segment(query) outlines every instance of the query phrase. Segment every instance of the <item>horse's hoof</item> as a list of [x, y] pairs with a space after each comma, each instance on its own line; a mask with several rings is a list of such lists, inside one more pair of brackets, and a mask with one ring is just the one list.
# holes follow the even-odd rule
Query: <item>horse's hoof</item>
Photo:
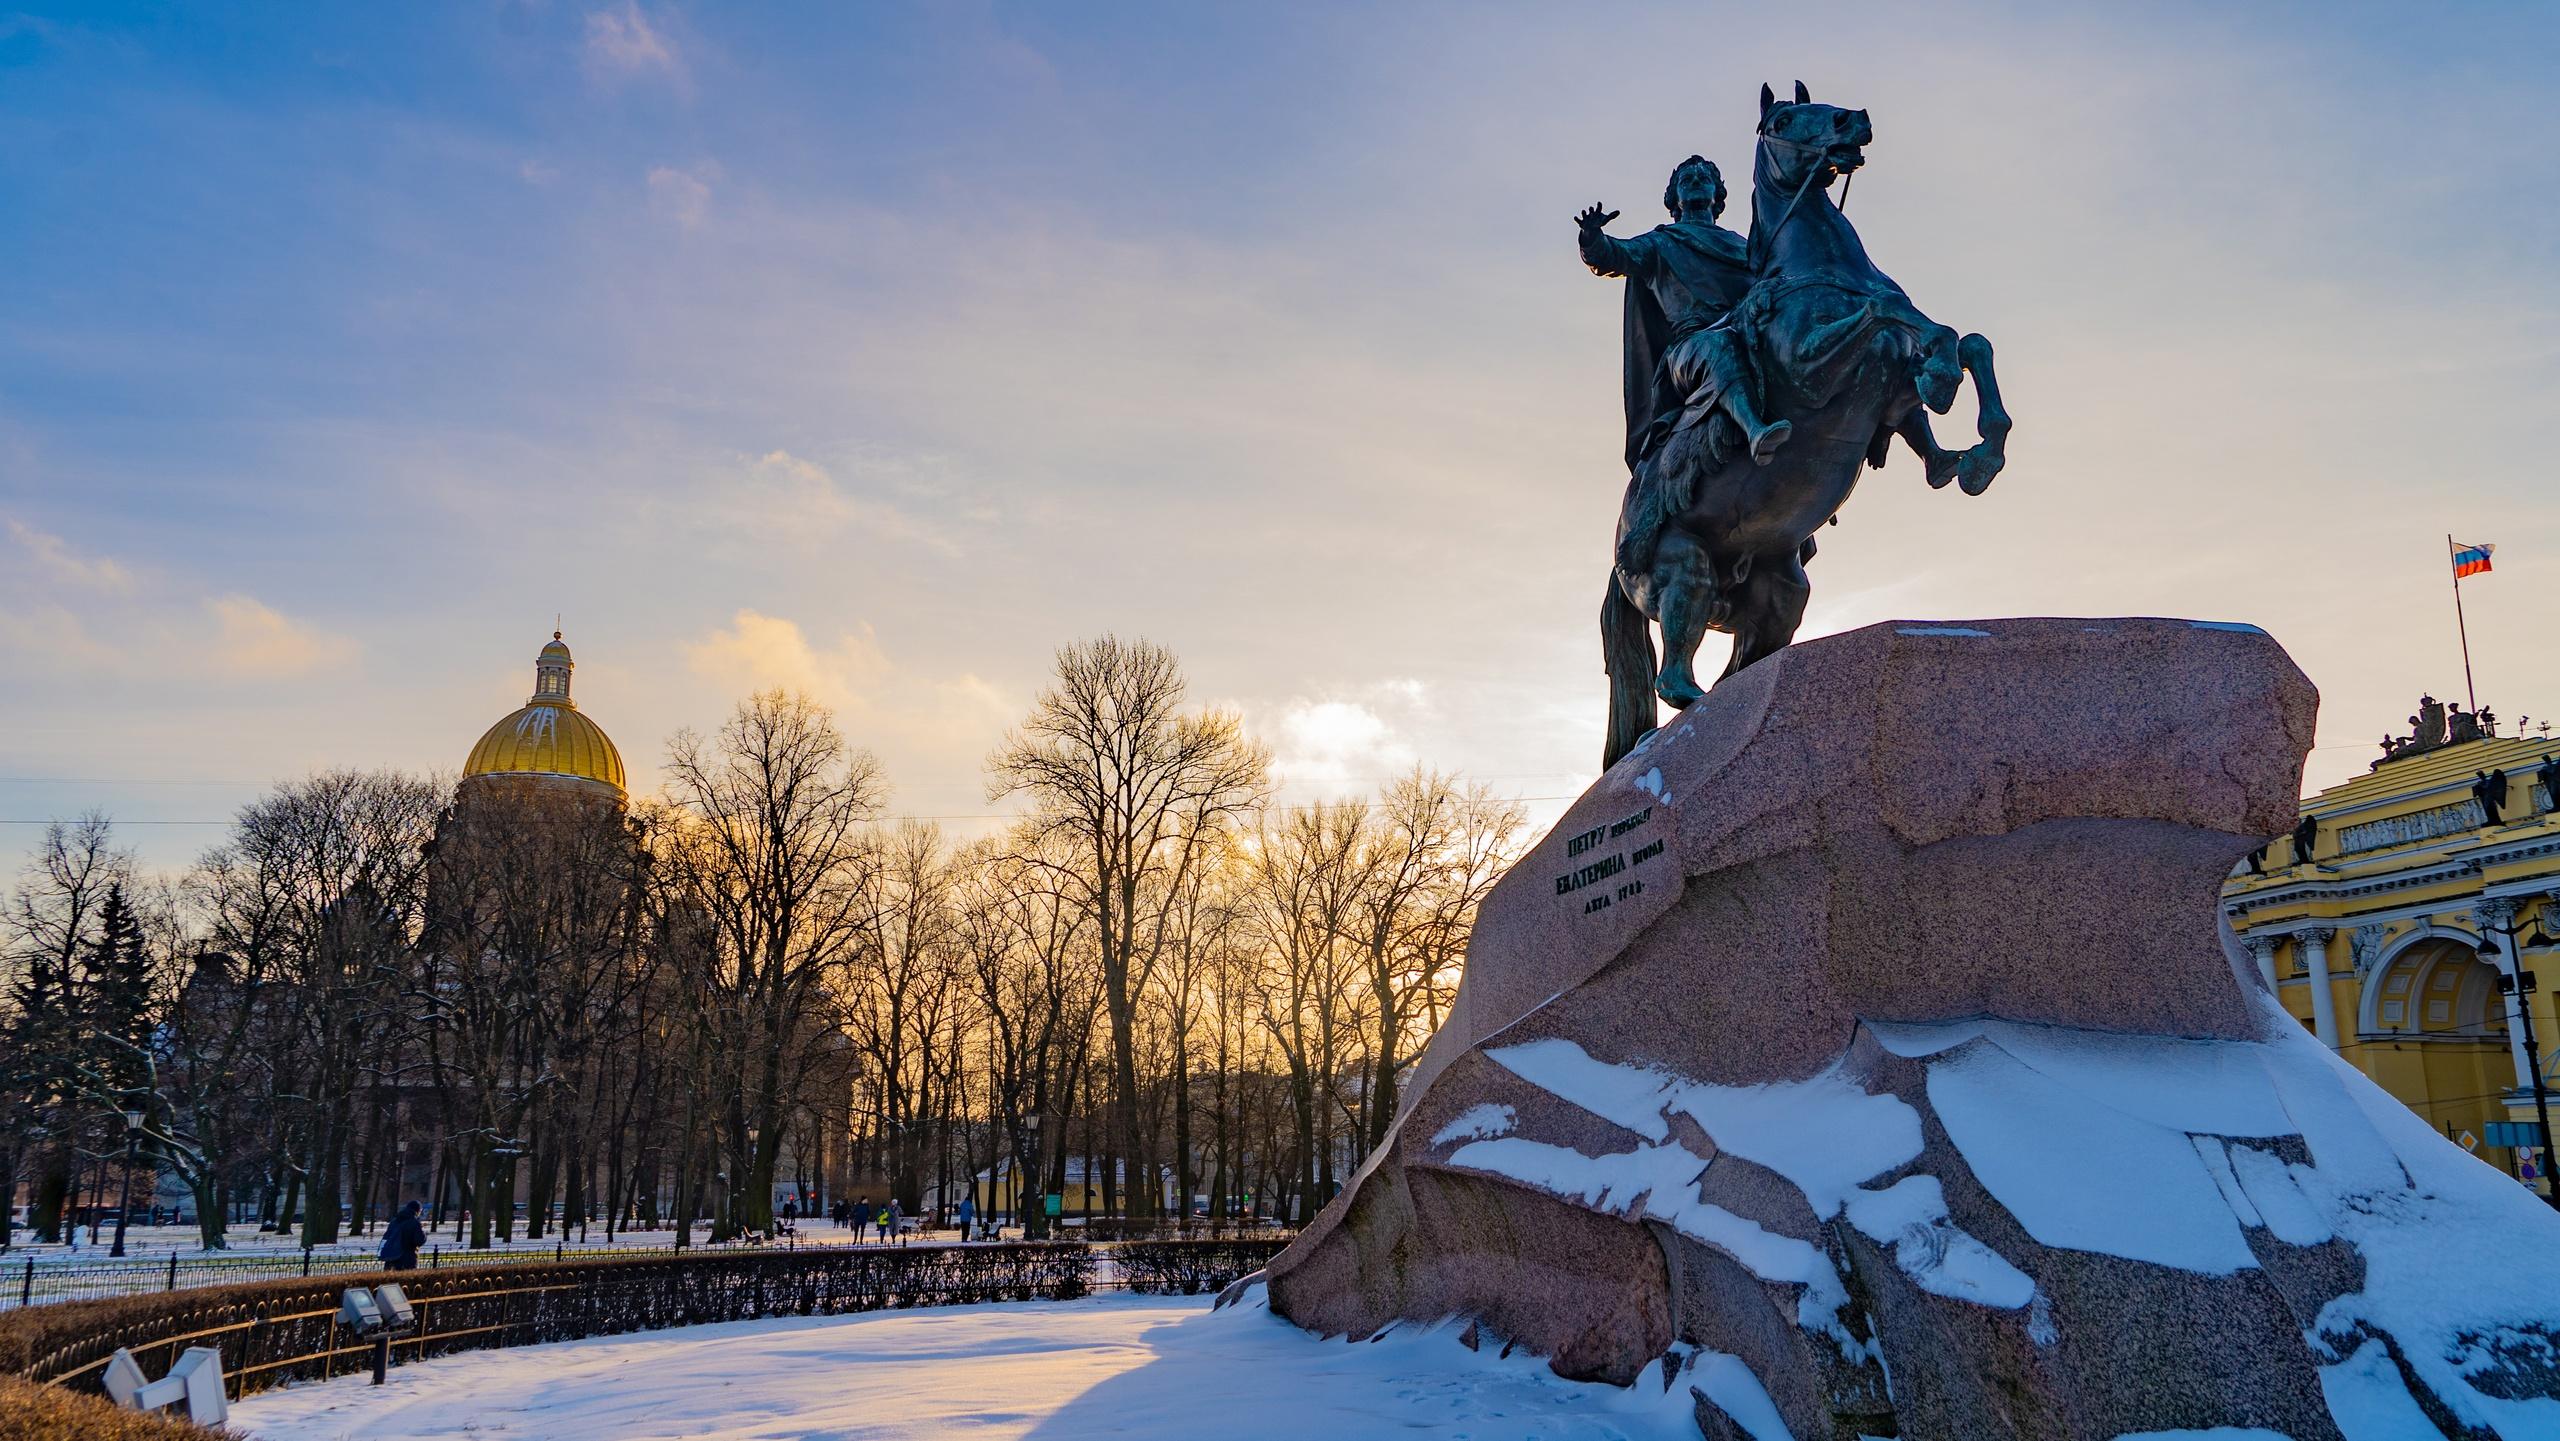
[[2004, 467], [2006, 457], [1996, 454], [1968, 454], [1958, 467], [1957, 478], [1960, 489], [1969, 496], [1978, 496], [1984, 493]]
[[1692, 682], [1676, 682], [1665, 681], [1657, 684], [1657, 695], [1662, 701], [1676, 709], [1684, 709], [1702, 699], [1705, 693]]

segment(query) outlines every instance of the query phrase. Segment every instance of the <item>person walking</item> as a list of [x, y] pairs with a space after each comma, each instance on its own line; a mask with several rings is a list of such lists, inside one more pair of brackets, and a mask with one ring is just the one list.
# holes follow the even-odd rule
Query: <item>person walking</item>
[[864, 1233], [870, 1229], [873, 1213], [867, 1195], [855, 1201], [851, 1214], [851, 1223], [857, 1243], [861, 1240]]
[[888, 1232], [890, 1237], [903, 1243], [904, 1237], [904, 1214], [901, 1204], [893, 1198], [888, 1209]]
[[875, 1213], [874, 1222], [876, 1228], [877, 1242], [886, 1245], [890, 1223], [890, 1210], [884, 1206]]
[[414, 1199], [406, 1202], [389, 1222], [378, 1255], [385, 1268], [394, 1271], [406, 1271], [414, 1269], [420, 1248], [426, 1241], [425, 1229], [420, 1219], [420, 1203]]
[[974, 1196], [964, 1195], [959, 1204], [957, 1212], [957, 1218], [961, 1241], [971, 1240], [975, 1216]]

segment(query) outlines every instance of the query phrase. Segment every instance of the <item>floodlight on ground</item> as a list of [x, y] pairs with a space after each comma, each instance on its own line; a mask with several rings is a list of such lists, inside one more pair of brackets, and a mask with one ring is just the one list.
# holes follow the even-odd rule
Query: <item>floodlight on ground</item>
[[363, 1334], [369, 1335], [383, 1327], [383, 1315], [372, 1294], [362, 1288], [348, 1288], [343, 1291], [339, 1317], [340, 1321]]
[[118, 1348], [108, 1365], [101, 1381], [110, 1398], [122, 1408], [139, 1411], [155, 1411], [184, 1401], [191, 1421], [202, 1426], [222, 1426], [227, 1420], [227, 1403], [219, 1349], [196, 1346], [185, 1351], [166, 1377], [150, 1382], [128, 1349]]
[[415, 1325], [416, 1319], [415, 1312], [402, 1287], [395, 1283], [388, 1283], [374, 1289], [374, 1300], [383, 1325], [390, 1329], [405, 1329]]

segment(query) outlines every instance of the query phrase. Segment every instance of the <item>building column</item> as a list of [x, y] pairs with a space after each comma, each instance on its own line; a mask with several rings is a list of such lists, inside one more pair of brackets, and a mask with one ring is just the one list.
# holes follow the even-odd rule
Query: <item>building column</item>
[[[2511, 938], [2492, 931], [2491, 927], [2511, 924], [2516, 908], [2515, 901], [2505, 898], [2487, 898], [2474, 904], [2474, 918], [2482, 930], [2483, 943], [2494, 953], [2496, 967], [2509, 979], [2517, 975], [2518, 965]], [[2516, 1089], [2524, 1090], [2532, 1087], [2533, 1079], [2523, 1040], [2523, 1007], [2530, 1004], [2530, 998], [2519, 993], [2500, 997], [2501, 1005], [2506, 1015], [2506, 1026]]]
[[2271, 995], [2278, 995], [2278, 977], [2275, 953], [2277, 943], [2275, 938], [2270, 936], [2250, 936], [2244, 938], [2244, 944], [2256, 961], [2260, 975]]
[[2295, 933], [2309, 975], [2315, 1033], [2320, 1042], [2334, 1050], [2340, 1047], [2328, 954], [2328, 945], [2335, 932], [2333, 927], [2313, 927]]

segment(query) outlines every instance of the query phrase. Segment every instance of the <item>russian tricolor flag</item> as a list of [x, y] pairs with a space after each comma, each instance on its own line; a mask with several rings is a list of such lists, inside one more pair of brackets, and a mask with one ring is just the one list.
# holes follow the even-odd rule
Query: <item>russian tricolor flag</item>
[[2453, 553], [2454, 574], [2457, 579], [2491, 571], [2494, 545], [2486, 543], [2474, 544], [2457, 543]]

